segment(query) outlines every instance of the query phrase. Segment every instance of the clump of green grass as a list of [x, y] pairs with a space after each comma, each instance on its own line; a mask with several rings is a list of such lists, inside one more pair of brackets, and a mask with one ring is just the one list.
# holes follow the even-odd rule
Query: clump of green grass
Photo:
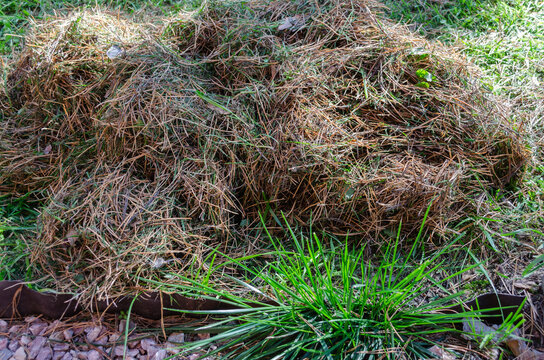
[[36, 211], [35, 206], [28, 201], [28, 194], [17, 199], [13, 199], [7, 196], [0, 196], [0, 280], [8, 280], [23, 279], [27, 281], [31, 281], [34, 275], [33, 267], [30, 261], [31, 254], [28, 246], [22, 233], [35, 230], [35, 223], [38, 212]]
[[[201, 280], [182, 279], [190, 285], [173, 285], [173, 289], [192, 295], [221, 301], [235, 309], [187, 312], [223, 317], [209, 325], [196, 329], [200, 331], [220, 332], [216, 336], [186, 346], [186, 352], [205, 349], [215, 345], [206, 355], [220, 354], [224, 359], [367, 359], [376, 356], [383, 358], [425, 358], [431, 356], [427, 349], [437, 342], [436, 335], [448, 332], [460, 332], [453, 326], [466, 320], [485, 316], [485, 312], [471, 309], [456, 313], [446, 309], [461, 300], [462, 293], [452, 293], [447, 290], [448, 282], [479, 264], [468, 266], [437, 280], [436, 275], [446, 261], [444, 255], [452, 250], [452, 243], [433, 254], [420, 260], [415, 255], [422, 239], [421, 231], [408, 252], [403, 256], [399, 245], [400, 231], [386, 249], [381, 261], [374, 265], [365, 259], [365, 249], [350, 250], [348, 246], [339, 246], [320, 239], [315, 234], [307, 238], [297, 236], [288, 226], [295, 251], [287, 250], [278, 240], [268, 235], [276, 250], [265, 255], [274, 258], [263, 266], [248, 265], [249, 260], [254, 261], [256, 256], [228, 261], [229, 266], [236, 265], [247, 275], [245, 281], [235, 278], [230, 279], [245, 289], [245, 295], [238, 295], [209, 286]], [[495, 335], [485, 337], [487, 341], [506, 337], [523, 322], [521, 315], [517, 313], [507, 318]], [[441, 289], [441, 296], [429, 297], [430, 289]], [[222, 264], [209, 271], [221, 271]], [[481, 347], [490, 345], [483, 341]]]

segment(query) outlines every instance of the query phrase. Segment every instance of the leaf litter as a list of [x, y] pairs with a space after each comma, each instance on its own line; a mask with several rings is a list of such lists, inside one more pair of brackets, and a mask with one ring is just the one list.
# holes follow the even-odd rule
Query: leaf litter
[[[31, 235], [32, 261], [48, 276], [47, 285], [61, 292], [78, 292], [83, 299], [104, 298], [129, 293], [146, 286], [137, 279], [157, 277], [166, 282], [175, 281], [162, 275], [168, 272], [188, 273], [203, 265], [211, 247], [234, 256], [247, 252], [238, 239], [252, 239], [261, 214], [283, 212], [290, 222], [339, 234], [350, 233], [370, 242], [383, 230], [396, 229], [401, 222], [404, 234], [417, 232], [426, 209], [431, 206], [426, 222], [428, 234], [439, 237], [451, 230], [447, 227], [468, 214], [484, 214], [488, 205], [475, 201], [487, 190], [515, 188], [523, 176], [528, 157], [521, 126], [514, 124], [502, 99], [485, 92], [478, 80], [476, 70], [451, 48], [426, 40], [379, 16], [383, 6], [375, 1], [329, 1], [311, 4], [260, 1], [210, 3], [194, 13], [182, 13], [162, 20], [162, 24], [137, 22], [119, 14], [86, 10], [48, 18], [33, 25], [25, 39], [26, 47], [11, 62], [0, 100], [5, 122], [0, 132], [0, 194], [31, 194], [42, 203], [36, 234]], [[420, 88], [420, 73], [430, 80], [428, 88]], [[264, 222], [273, 230], [275, 223], [271, 215]]]

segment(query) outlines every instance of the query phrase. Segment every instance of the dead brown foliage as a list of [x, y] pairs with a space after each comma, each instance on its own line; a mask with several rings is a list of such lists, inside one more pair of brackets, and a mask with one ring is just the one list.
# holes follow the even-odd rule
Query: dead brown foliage
[[[427, 224], [431, 232], [443, 233], [451, 222], [476, 211], [474, 200], [485, 190], [513, 187], [523, 172], [526, 156], [519, 136], [499, 100], [482, 92], [469, 66], [451, 49], [425, 41], [379, 17], [379, 4], [368, 1], [268, 2], [211, 3], [200, 12], [169, 19], [162, 29], [133, 22], [112, 14], [83, 12], [37, 24], [26, 38], [27, 46], [12, 65], [2, 103], [6, 121], [0, 141], [1, 193], [37, 192], [44, 200], [34, 252], [36, 261], [55, 278], [59, 290], [80, 289], [87, 295], [116, 295], [135, 285], [137, 276], [149, 277], [160, 268], [179, 272], [193, 265], [200, 266], [203, 244], [227, 246], [233, 234], [243, 233], [242, 218], [254, 222], [268, 206], [302, 225], [314, 224], [331, 232], [372, 235], [401, 223], [407, 234], [419, 228], [426, 209], [430, 206]], [[418, 87], [420, 68], [434, 76], [428, 89]], [[110, 60], [105, 53], [114, 42], [124, 49], [125, 55]]]

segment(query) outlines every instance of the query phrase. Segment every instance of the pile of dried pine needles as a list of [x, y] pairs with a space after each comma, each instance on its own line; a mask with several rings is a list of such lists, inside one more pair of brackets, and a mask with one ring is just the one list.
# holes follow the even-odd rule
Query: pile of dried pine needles
[[438, 235], [459, 218], [479, 212], [479, 196], [489, 190], [514, 188], [522, 175], [527, 157], [520, 136], [501, 101], [482, 91], [473, 69], [451, 49], [425, 40], [379, 17], [380, 5], [370, 0], [325, 0], [317, 1], [208, 2], [198, 11], [162, 20], [162, 25], [137, 23], [117, 14], [85, 11], [42, 21], [29, 30], [24, 50], [13, 60], [0, 101], [4, 117], [0, 137], [0, 194], [32, 194], [43, 201], [36, 239], [29, 241], [35, 260], [51, 277], [57, 289], [101, 297], [123, 294], [136, 285], [138, 277], [158, 276], [165, 270], [180, 272], [201, 266], [202, 256], [209, 247], [224, 247], [259, 223], [259, 213], [272, 209], [300, 225], [369, 237], [400, 224], [407, 234], [418, 228], [429, 205], [428, 228]]

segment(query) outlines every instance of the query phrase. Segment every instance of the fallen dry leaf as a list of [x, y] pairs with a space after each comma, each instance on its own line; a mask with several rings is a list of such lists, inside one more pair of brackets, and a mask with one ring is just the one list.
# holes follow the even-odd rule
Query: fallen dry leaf
[[79, 235], [77, 231], [73, 229], [70, 229], [67, 234], [66, 237], [66, 241], [71, 247], [75, 246], [75, 243], [79, 237]]
[[291, 31], [295, 31], [299, 29], [303, 26], [305, 21], [304, 20], [300, 15], [297, 15], [293, 17], [288, 17], [284, 19], [284, 21], [278, 28], [278, 30], [283, 31], [281, 30], [286, 30], [290, 29]]
[[221, 115], [227, 115], [233, 113], [227, 109], [216, 106], [212, 104], [206, 104], [206, 107], [212, 110]]
[[107, 51], [106, 55], [111, 59], [114, 59], [118, 57], [123, 57], [125, 53], [125, 50], [119, 46], [117, 45], [112, 45]]
[[539, 286], [536, 282], [532, 281], [525, 280], [521, 280], [519, 281], [515, 281], [513, 284], [514, 287], [527, 290], [532, 291], [538, 290]]
[[509, 348], [516, 357], [516, 360], [544, 360], [544, 353], [538, 351], [530, 348], [524, 340], [517, 338], [509, 337], [505, 342]]
[[[516, 357], [516, 360], [544, 360], [544, 354], [536, 350], [530, 348], [522, 338], [518, 330], [516, 330], [509, 337], [504, 340], [504, 342]], [[498, 327], [497, 325], [489, 326], [478, 320], [474, 319], [463, 321], [463, 331], [469, 333], [473, 332], [479, 335], [495, 332]], [[500, 334], [496, 334], [494, 337], [494, 341], [499, 341]], [[472, 340], [468, 335], [462, 335], [466, 338]]]
[[436, 345], [435, 345], [429, 349], [430, 352], [437, 356], [438, 359], [449, 360], [454, 360], [457, 358], [454, 355], [442, 348]]

